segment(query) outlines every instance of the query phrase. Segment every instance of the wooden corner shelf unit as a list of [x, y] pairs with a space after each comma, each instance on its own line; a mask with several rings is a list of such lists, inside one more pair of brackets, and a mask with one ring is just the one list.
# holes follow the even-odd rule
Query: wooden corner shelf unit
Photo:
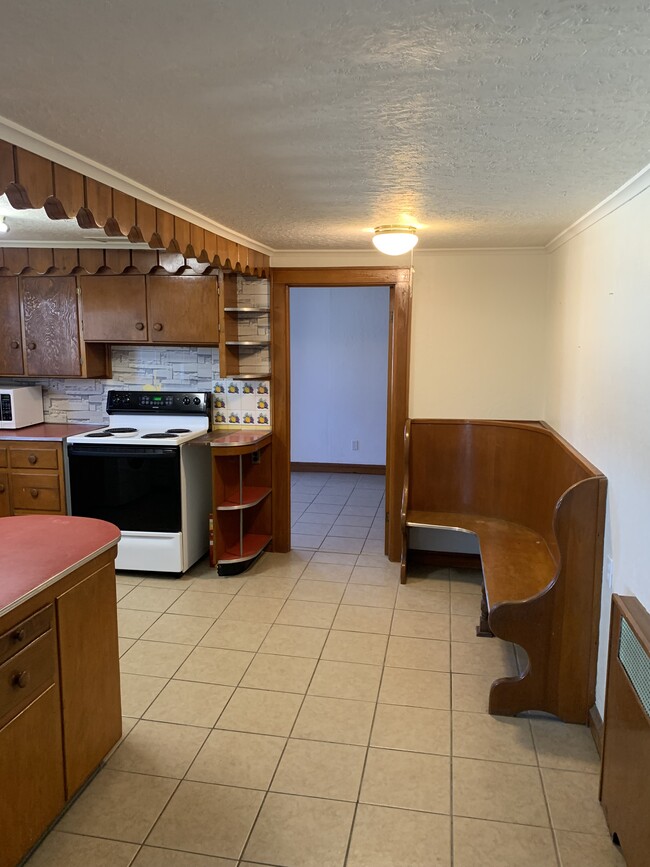
[[[232, 434], [222, 442], [218, 440], [212, 444], [213, 519], [213, 546], [212, 559], [220, 575], [236, 575], [248, 568], [272, 541], [272, 496], [271, 473], [272, 436], [270, 432], [254, 437], [243, 435], [237, 443], [237, 434]], [[232, 444], [226, 440], [236, 440]]]
[[255, 370], [256, 357], [260, 351], [270, 348], [269, 330], [270, 308], [269, 281], [265, 279], [249, 278], [235, 272], [225, 272], [223, 286], [220, 296], [220, 317], [222, 323], [220, 349], [220, 372], [222, 377], [237, 379], [255, 379], [268, 380], [271, 375], [269, 370]]

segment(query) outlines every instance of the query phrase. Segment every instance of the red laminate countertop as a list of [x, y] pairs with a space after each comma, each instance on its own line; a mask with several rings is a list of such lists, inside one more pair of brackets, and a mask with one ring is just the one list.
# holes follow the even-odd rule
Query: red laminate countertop
[[4, 429], [0, 430], [0, 440], [8, 439], [13, 440], [35, 441], [39, 440], [62, 441], [69, 437], [106, 426], [102, 424], [86, 425], [72, 424], [41, 423], [17, 429]]
[[267, 429], [263, 431], [249, 431], [239, 430], [231, 432], [215, 430], [189, 442], [192, 444], [209, 444], [212, 448], [225, 447], [239, 447], [253, 445], [260, 443], [271, 436], [272, 431]]
[[0, 612], [1, 616], [118, 542], [121, 530], [107, 522], [90, 518], [63, 516], [28, 515], [0, 518]]

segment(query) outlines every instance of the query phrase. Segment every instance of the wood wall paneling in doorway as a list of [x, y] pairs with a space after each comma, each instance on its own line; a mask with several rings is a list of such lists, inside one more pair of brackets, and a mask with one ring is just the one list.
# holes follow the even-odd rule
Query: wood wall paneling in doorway
[[290, 418], [290, 374], [289, 293], [291, 286], [390, 286], [389, 355], [387, 421], [386, 487], [387, 520], [386, 527], [386, 552], [391, 560], [399, 561], [401, 544], [400, 507], [404, 469], [403, 455], [404, 427], [408, 414], [411, 290], [410, 268], [355, 268], [292, 268], [272, 269], [271, 310], [273, 387], [272, 391], [274, 448], [273, 453], [273, 489], [274, 493], [273, 544], [274, 551], [289, 551], [291, 541], [290, 498]]

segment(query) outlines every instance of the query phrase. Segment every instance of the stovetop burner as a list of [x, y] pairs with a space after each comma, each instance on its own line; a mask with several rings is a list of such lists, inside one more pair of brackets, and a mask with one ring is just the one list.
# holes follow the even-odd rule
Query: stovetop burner
[[108, 429], [108, 432], [112, 434], [131, 433], [137, 433], [137, 428], [129, 427], [112, 427]]
[[107, 438], [112, 437], [112, 433], [106, 430], [102, 431], [98, 431], [85, 434], [84, 436], [88, 438]]
[[143, 434], [141, 438], [144, 439], [153, 439], [176, 438], [176, 434], [168, 431], [166, 432], [154, 432]]
[[181, 434], [190, 432], [190, 429], [186, 428], [174, 428], [170, 429], [167, 429], [166, 433], [171, 434]]

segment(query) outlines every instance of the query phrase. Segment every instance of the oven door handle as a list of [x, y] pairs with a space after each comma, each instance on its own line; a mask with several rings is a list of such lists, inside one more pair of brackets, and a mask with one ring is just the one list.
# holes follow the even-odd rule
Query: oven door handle
[[68, 456], [109, 457], [138, 457], [142, 458], [155, 457], [169, 457], [178, 453], [179, 446], [168, 446], [164, 447], [148, 446], [114, 446], [110, 447], [81, 444], [68, 444]]

